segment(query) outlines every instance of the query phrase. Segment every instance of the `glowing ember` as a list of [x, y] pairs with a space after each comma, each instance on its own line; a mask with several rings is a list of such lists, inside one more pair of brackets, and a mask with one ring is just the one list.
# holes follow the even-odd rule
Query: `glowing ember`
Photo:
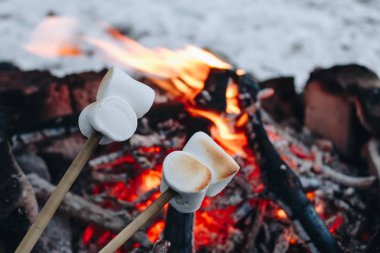
[[331, 233], [335, 233], [337, 229], [339, 229], [343, 223], [343, 217], [340, 215], [338, 215], [335, 219], [333, 223], [329, 226], [329, 229]]
[[147, 235], [148, 237], [153, 243], [158, 240], [160, 235], [164, 228], [165, 224], [164, 220], [162, 220], [155, 222], [147, 231]]
[[234, 83], [230, 83], [227, 88], [226, 95], [227, 105], [226, 112], [229, 113], [240, 114], [241, 112], [239, 105], [238, 94], [238, 86]]
[[282, 209], [278, 209], [276, 212], [276, 217], [280, 219], [286, 219], [287, 217], [286, 212]]

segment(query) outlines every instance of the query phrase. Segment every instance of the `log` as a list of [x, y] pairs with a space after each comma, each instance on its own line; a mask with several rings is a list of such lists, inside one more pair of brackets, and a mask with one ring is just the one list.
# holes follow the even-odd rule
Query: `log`
[[[312, 252], [319, 252], [334, 253], [342, 251], [322, 220], [316, 212], [312, 204], [306, 196], [299, 179], [296, 175], [281, 158], [268, 137], [261, 120], [260, 110], [253, 115], [249, 115], [249, 120], [247, 124], [247, 136], [249, 136], [249, 144], [254, 151], [259, 155], [260, 170], [266, 189], [282, 207], [297, 228], [301, 238], [308, 242], [310, 241], [309, 248]], [[244, 75], [239, 77], [239, 89], [242, 99], [242, 105], [247, 108], [255, 104], [260, 88], [254, 79], [249, 75]]]
[[213, 109], [222, 112], [226, 110], [226, 92], [229, 81], [232, 75], [231, 70], [223, 69], [211, 68], [210, 70], [203, 89], [195, 98], [196, 104], [201, 107], [205, 107], [208, 109]]
[[78, 113], [82, 110], [84, 106], [95, 100], [96, 91], [104, 72], [86, 72], [79, 74], [68, 75], [62, 78], [58, 78], [45, 71], [23, 71], [11, 69], [7, 71], [0, 72], [0, 129], [9, 134], [23, 130], [29, 127], [37, 126], [44, 122], [64, 116]]
[[7, 142], [0, 139], [0, 236], [4, 241], [6, 252], [13, 252], [36, 216], [38, 211], [38, 206], [33, 189], [15, 159], [11, 152], [11, 148]]
[[259, 84], [262, 89], [267, 88], [271, 88], [275, 91], [274, 95], [265, 100], [261, 102], [262, 107], [275, 121], [280, 123], [287, 122], [291, 120], [296, 123], [295, 127], [299, 127], [303, 120], [303, 108], [300, 95], [296, 91], [293, 77], [280, 77], [269, 79], [259, 83]]
[[193, 233], [194, 213], [180, 213], [169, 204], [166, 220], [164, 232], [164, 240], [170, 242], [170, 247], [168, 253], [193, 253]]
[[[304, 107], [305, 117], [305, 125], [311, 132], [326, 139], [331, 140], [339, 153], [344, 156], [352, 160], [357, 157], [356, 155], [359, 151], [361, 147], [368, 138], [368, 132], [361, 124], [356, 112], [352, 97], [345, 86], [349, 82], [353, 82], [360, 81], [360, 75], [355, 76], [354, 72], [350, 73], [349, 69], [334, 70], [334, 68], [317, 71], [312, 74], [304, 90], [304, 97], [305, 103]], [[338, 80], [343, 78], [348, 80]]]

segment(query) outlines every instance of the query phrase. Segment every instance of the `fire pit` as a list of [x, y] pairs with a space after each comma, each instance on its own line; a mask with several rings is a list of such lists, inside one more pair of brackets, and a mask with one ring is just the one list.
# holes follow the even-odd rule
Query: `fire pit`
[[[315, 235], [332, 235], [344, 252], [365, 252], [375, 230], [374, 200], [376, 196], [371, 187], [375, 180], [374, 176], [356, 177], [357, 169], [339, 159], [337, 155], [318, 146], [309, 134], [300, 132], [288, 125], [278, 125], [265, 110], [270, 111], [270, 105], [265, 105], [261, 116], [267, 134], [276, 151], [291, 170], [281, 178], [281, 168], [273, 168], [278, 174], [263, 169], [259, 165], [273, 156], [260, 147], [260, 133], [254, 129], [247, 101], [254, 100], [254, 95], [246, 91], [246, 87], [257, 84], [254, 78], [208, 51], [192, 46], [176, 51], [164, 49], [148, 50], [115, 30], [110, 30], [116, 44], [87, 38], [87, 41], [100, 48], [114, 60], [126, 67], [133, 67], [137, 78], [154, 88], [157, 95], [153, 108], [140, 122], [136, 134], [128, 141], [100, 147], [64, 201], [60, 210], [36, 247], [36, 252], [97, 252], [140, 212], [158, 197], [163, 158], [171, 151], [181, 149], [189, 137], [198, 130], [208, 132], [241, 166], [240, 172], [221, 194], [211, 199], [206, 198], [200, 210], [194, 215], [181, 215], [169, 206], [151, 221], [117, 252], [177, 252], [177, 244], [185, 252], [191, 252], [192, 247], [199, 252], [317, 252], [318, 241]], [[6, 142], [2, 142], [2, 164], [10, 169], [2, 174], [0, 186], [9, 197], [0, 206], [0, 210], [3, 214], [0, 241], [5, 252], [13, 249], [25, 233], [36, 211], [38, 199], [40, 207], [52, 192], [68, 165], [84, 142], [77, 129], [77, 117], [83, 107], [94, 100], [97, 86], [105, 71], [76, 74], [58, 78], [47, 73], [34, 71], [24, 72], [13, 66], [2, 64], [0, 74], [0, 124], [2, 132], [11, 141], [13, 154], [9, 152]], [[285, 196], [287, 190], [273, 182], [294, 180], [301, 182], [306, 196], [317, 214], [309, 225], [293, 213], [292, 196]], [[328, 231], [318, 231], [313, 235], [302, 232], [319, 220], [326, 224]], [[7, 183], [12, 177], [21, 178], [11, 188]], [[273, 86], [278, 95], [281, 91], [280, 86]], [[14, 156], [24, 172], [12, 161]]]

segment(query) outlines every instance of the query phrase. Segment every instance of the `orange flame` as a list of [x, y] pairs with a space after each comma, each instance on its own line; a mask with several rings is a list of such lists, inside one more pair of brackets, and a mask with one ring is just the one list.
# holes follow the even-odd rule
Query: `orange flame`
[[[38, 55], [49, 57], [53, 56], [72, 55], [80, 54], [80, 51], [76, 45], [75, 39], [82, 39], [86, 42], [91, 44], [102, 50], [111, 61], [116, 62], [127, 68], [133, 68], [146, 75], [158, 86], [163, 89], [176, 98], [187, 104], [188, 111], [193, 115], [207, 118], [215, 125], [211, 127], [211, 136], [228, 150], [230, 154], [238, 154], [245, 157], [243, 146], [247, 143], [244, 133], [234, 133], [234, 124], [232, 120], [214, 113], [198, 109], [193, 106], [195, 96], [203, 89], [205, 81], [211, 68], [226, 69], [232, 69], [231, 65], [225, 62], [210, 52], [194, 46], [189, 45], [177, 50], [172, 50], [164, 48], [149, 49], [122, 34], [114, 28], [108, 28], [108, 33], [110, 36], [107, 40], [94, 38], [87, 36], [75, 37], [76, 25], [76, 19], [57, 17], [48, 17], [38, 26], [32, 37], [32, 41], [25, 46], [27, 50]], [[227, 102], [226, 113], [231, 114], [241, 114], [238, 102], [238, 88], [236, 84], [230, 82], [227, 88], [226, 97]], [[56, 34], [52, 31], [60, 31]], [[239, 74], [244, 73], [240, 69]]]
[[[115, 29], [111, 28], [108, 33], [113, 37], [113, 41], [102, 40], [86, 37], [86, 41], [96, 46], [106, 53], [110, 58], [126, 67], [131, 67], [145, 74], [149, 75], [151, 80], [160, 87], [187, 104], [186, 108], [191, 115], [203, 117], [209, 119], [213, 124], [210, 130], [213, 138], [227, 150], [232, 154], [236, 154], [246, 157], [244, 147], [247, 143], [246, 137], [244, 133], [236, 133], [234, 129], [235, 120], [216, 113], [199, 109], [193, 106], [195, 96], [202, 90], [205, 81], [211, 68], [230, 69], [231, 65], [223, 61], [208, 51], [192, 46], [187, 46], [181, 49], [175, 50], [171, 50], [162, 48], [150, 49], [144, 47], [133, 40], [123, 35]], [[235, 83], [230, 82], [227, 88], [226, 97], [227, 104], [226, 113], [231, 114], [241, 114], [238, 102], [238, 88]]]
[[186, 109], [194, 116], [200, 116], [209, 119], [213, 124], [210, 130], [213, 138], [221, 145], [222, 145], [224, 149], [231, 154], [237, 154], [243, 157], [246, 157], [246, 152], [244, 151], [244, 147], [247, 143], [246, 135], [242, 132], [236, 134], [234, 127], [234, 122], [229, 122], [229, 119], [217, 113], [205, 110], [198, 109], [190, 107]]
[[51, 58], [51, 57], [64, 56], [77, 56], [81, 54], [81, 51], [78, 45], [79, 41], [79, 34], [77, 31], [77, 22], [74, 18], [64, 17], [58, 17], [52, 16], [45, 19], [39, 24], [32, 35], [30, 41], [23, 47], [29, 52], [39, 56]]

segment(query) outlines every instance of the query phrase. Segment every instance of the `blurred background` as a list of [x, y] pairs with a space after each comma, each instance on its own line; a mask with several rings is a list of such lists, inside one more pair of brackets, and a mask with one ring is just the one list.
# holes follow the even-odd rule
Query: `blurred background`
[[[26, 70], [35, 69], [49, 69], [55, 74], [60, 75], [87, 70], [100, 70], [108, 63], [88, 41], [73, 38], [72, 30], [80, 37], [90, 37], [96, 39], [108, 39], [103, 28], [110, 25], [148, 48], [161, 47], [175, 49], [191, 44], [217, 52], [225, 56], [240, 67], [255, 74], [260, 80], [281, 75], [295, 75], [297, 86], [302, 86], [311, 70], [317, 66], [328, 67], [335, 64], [355, 62], [366, 66], [378, 72], [380, 67], [380, 35], [379, 31], [380, 17], [380, 2], [375, 0], [342, 0], [334, 1], [322, 0], [318, 1], [304, 0], [267, 0], [205, 1], [200, 0], [188, 1], [152, 0], [130, 1], [119, 0], [111, 1], [67, 1], [61, 2], [37, 0], [0, 0], [0, 61], [11, 61]], [[26, 47], [32, 40], [36, 41], [36, 29], [49, 14], [70, 20], [49, 28], [49, 41], [58, 37], [76, 45], [81, 50], [80, 57], [42, 57]]]

